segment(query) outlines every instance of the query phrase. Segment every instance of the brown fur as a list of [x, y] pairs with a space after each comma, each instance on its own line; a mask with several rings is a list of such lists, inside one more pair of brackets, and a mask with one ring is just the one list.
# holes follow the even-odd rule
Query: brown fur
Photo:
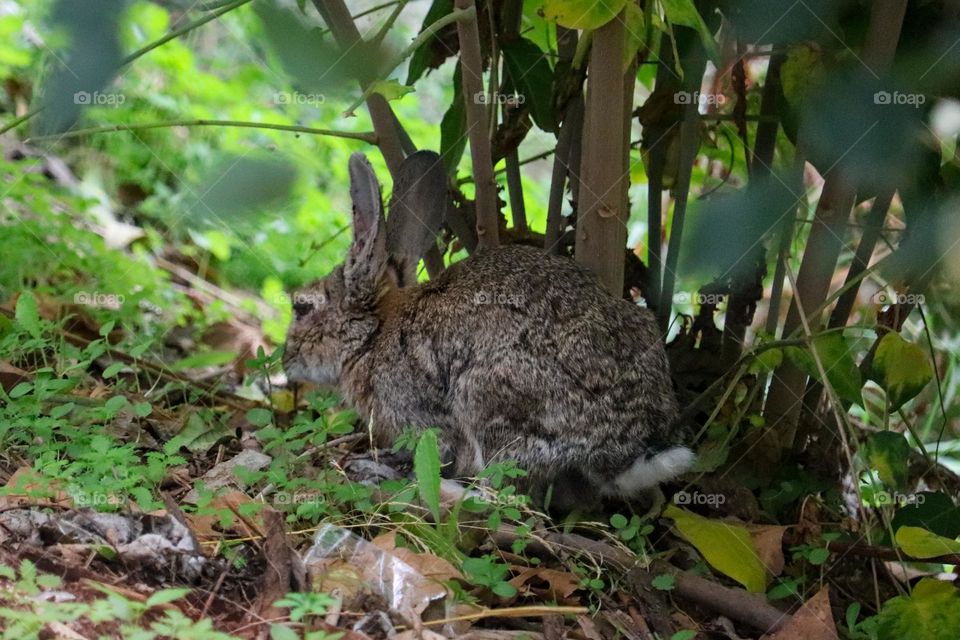
[[472, 475], [491, 462], [512, 459], [529, 472], [534, 489], [567, 477], [580, 477], [597, 488], [607, 485], [637, 462], [682, 443], [685, 434], [670, 431], [677, 412], [662, 341], [651, 312], [608, 294], [590, 272], [568, 258], [547, 255], [533, 247], [513, 246], [484, 251], [453, 265], [434, 281], [399, 290], [391, 278], [382, 240], [382, 212], [357, 224], [356, 218], [375, 215], [355, 208], [355, 228], [367, 229], [368, 237], [356, 237], [346, 264], [296, 295], [302, 302], [289, 332], [284, 363], [290, 377], [337, 385], [346, 398], [372, 426], [381, 442], [388, 443], [407, 427], [438, 428], [444, 453], [458, 475]]

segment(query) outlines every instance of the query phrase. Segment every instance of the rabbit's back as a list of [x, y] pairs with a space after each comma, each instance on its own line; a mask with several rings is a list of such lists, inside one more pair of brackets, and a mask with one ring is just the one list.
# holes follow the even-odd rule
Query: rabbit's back
[[627, 473], [634, 463], [652, 458], [678, 444], [682, 438], [670, 429], [677, 412], [663, 345], [651, 312], [608, 294], [591, 273], [570, 259], [548, 255], [532, 247], [511, 246], [483, 251], [451, 267], [436, 280], [404, 291], [386, 303], [380, 327], [369, 350], [346, 377], [346, 391], [388, 436], [407, 426], [440, 428], [461, 473], [473, 473], [486, 464], [499, 459], [514, 458], [538, 480], [551, 480], [566, 472], [578, 472], [603, 486]]

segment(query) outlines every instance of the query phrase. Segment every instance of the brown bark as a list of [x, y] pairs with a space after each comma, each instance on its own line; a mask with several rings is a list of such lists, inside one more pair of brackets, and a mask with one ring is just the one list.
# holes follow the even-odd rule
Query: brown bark
[[[458, 21], [457, 25], [460, 48], [460, 62], [467, 131], [469, 140], [475, 184], [476, 224], [479, 249], [496, 247], [499, 243], [499, 218], [497, 204], [497, 184], [494, 178], [490, 142], [487, 126], [487, 114], [484, 104], [478, 98], [484, 91], [482, 73], [483, 69], [477, 21], [475, 15], [473, 19]], [[474, 6], [474, 0], [456, 0], [457, 9], [467, 9]]]
[[622, 290], [624, 269], [623, 251], [626, 244], [626, 222], [629, 215], [624, 206], [629, 179], [623, 170], [624, 146], [628, 144], [624, 126], [625, 118], [611, 112], [611, 105], [624, 105], [626, 99], [623, 66], [625, 39], [624, 13], [595, 31], [589, 61], [585, 124], [583, 131], [583, 142], [580, 201], [577, 221], [575, 254], [577, 261], [594, 271], [608, 291], [619, 296]]

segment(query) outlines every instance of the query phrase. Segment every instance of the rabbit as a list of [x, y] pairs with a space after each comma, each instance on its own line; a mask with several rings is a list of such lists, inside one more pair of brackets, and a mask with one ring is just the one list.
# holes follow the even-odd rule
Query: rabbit
[[421, 150], [406, 159], [398, 172], [388, 218], [385, 222], [379, 184], [366, 158], [358, 153], [349, 158], [353, 239], [345, 261], [324, 278], [296, 293], [283, 361], [289, 379], [335, 386], [369, 425], [378, 443], [387, 444], [406, 428], [437, 428], [444, 461], [456, 476], [472, 476], [491, 463], [511, 459], [528, 472], [525, 482], [532, 494], [556, 485], [582, 502], [604, 497], [629, 499], [689, 469], [695, 456], [683, 442], [686, 434], [674, 425], [678, 412], [663, 343], [651, 311], [609, 294], [590, 271], [568, 258], [550, 255], [537, 248], [517, 245], [481, 250], [454, 264], [432, 281], [416, 284], [416, 265], [441, 226], [448, 192], [446, 178], [438, 154]]

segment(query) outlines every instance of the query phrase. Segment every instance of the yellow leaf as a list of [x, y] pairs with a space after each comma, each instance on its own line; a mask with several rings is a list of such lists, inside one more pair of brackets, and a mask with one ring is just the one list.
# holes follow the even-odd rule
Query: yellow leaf
[[908, 526], [901, 526], [895, 534], [895, 540], [898, 546], [907, 554], [913, 557], [924, 559], [952, 553], [960, 553], [960, 543], [955, 540], [941, 536], [920, 527]]
[[676, 529], [699, 551], [711, 566], [740, 583], [750, 591], [757, 593], [765, 591], [767, 573], [747, 529], [742, 526], [709, 519], [681, 509], [673, 505], [668, 505], [663, 515], [674, 520]]

